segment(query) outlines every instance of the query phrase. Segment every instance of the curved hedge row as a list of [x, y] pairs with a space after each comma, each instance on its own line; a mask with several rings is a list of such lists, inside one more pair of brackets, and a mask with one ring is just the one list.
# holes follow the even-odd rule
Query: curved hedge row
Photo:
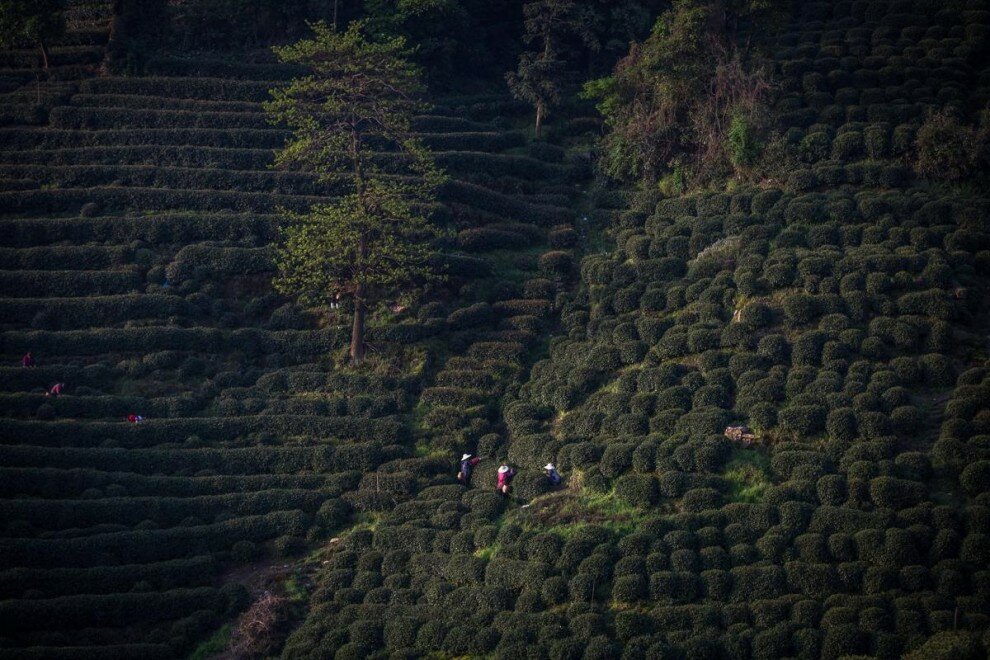
[[7, 634], [34, 629], [44, 629], [54, 621], [58, 621], [60, 630], [96, 626], [120, 626], [144, 620], [158, 621], [178, 618], [184, 614], [198, 609], [207, 609], [219, 612], [227, 612], [229, 598], [222, 592], [210, 586], [192, 589], [179, 589], [147, 594], [127, 593], [121, 594], [66, 596], [52, 599], [19, 601], [0, 601], [1, 627]]
[[[308, 518], [302, 511], [280, 511], [262, 515], [241, 517], [217, 523], [184, 527], [180, 526], [161, 530], [140, 530], [100, 533], [78, 538], [46, 539], [0, 539], [0, 545], [10, 566], [55, 568], [64, 567], [87, 567], [139, 562], [145, 563], [226, 551], [239, 541], [263, 541], [286, 535], [302, 535], [310, 523]], [[15, 604], [9, 604], [8, 609], [16, 609]]]
[[69, 568], [42, 569], [12, 568], [0, 572], [0, 594], [4, 599], [22, 597], [26, 591], [39, 592], [49, 598], [62, 595], [83, 594], [112, 594], [131, 589], [135, 583], [144, 582], [154, 590], [164, 590], [181, 586], [204, 586], [214, 579], [218, 564], [211, 555], [204, 555], [185, 559], [170, 560], [151, 564], [128, 564], [87, 569]]
[[211, 519], [221, 514], [239, 516], [260, 515], [275, 511], [299, 510], [313, 515], [327, 497], [319, 491], [299, 490], [260, 490], [248, 493], [172, 498], [164, 496], [140, 497], [104, 497], [99, 499], [59, 500], [11, 499], [0, 502], [0, 508], [6, 519], [25, 522], [39, 530], [51, 530], [93, 527], [105, 523], [133, 526], [146, 520], [151, 520], [165, 527], [177, 525], [189, 517]]
[[[6, 269], [57, 269], [61, 266], [78, 270], [99, 269], [129, 262], [134, 256], [126, 244], [136, 240], [159, 244], [190, 243], [201, 241], [248, 241], [252, 244], [264, 244], [274, 239], [277, 220], [272, 216], [259, 215], [164, 213], [150, 217], [96, 217], [92, 218], [0, 219], [0, 240], [5, 247], [0, 249], [0, 263]], [[77, 243], [71, 246], [49, 245], [63, 241]], [[87, 246], [82, 243], [111, 243], [107, 246]]]
[[[150, 475], [127, 471], [114, 471], [109, 469], [9, 467], [0, 468], [0, 493], [5, 497], [71, 498], [105, 493], [119, 493], [134, 497], [192, 497], [233, 493], [248, 493], [269, 490], [302, 489], [325, 492], [334, 497], [339, 496], [356, 485], [359, 473], [350, 470], [329, 475], [317, 474], [272, 474], [258, 473], [242, 475], [212, 474], [215, 468], [201, 465], [194, 476], [167, 476], [159, 474]], [[179, 468], [184, 472], [191, 468]]]
[[65, 438], [70, 438], [73, 447], [97, 447], [107, 441], [112, 441], [123, 447], [144, 447], [181, 442], [193, 435], [205, 441], [229, 441], [258, 431], [285, 437], [300, 436], [319, 438], [325, 442], [332, 439], [370, 440], [383, 443], [402, 443], [408, 432], [400, 420], [393, 417], [370, 419], [285, 415], [258, 415], [260, 416], [183, 418], [171, 419], [146, 419], [143, 423], [113, 422], [34, 421], [8, 420], [0, 432], [0, 444], [11, 447], [19, 445], [38, 447], [63, 447]]

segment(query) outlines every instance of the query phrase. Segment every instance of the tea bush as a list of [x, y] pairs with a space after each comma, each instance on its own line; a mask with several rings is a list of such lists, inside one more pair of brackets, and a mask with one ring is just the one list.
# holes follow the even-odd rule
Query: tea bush
[[[927, 12], [899, 3], [805, 3], [784, 19], [768, 61], [780, 88], [769, 130], [781, 133], [776, 170], [760, 163], [725, 191], [664, 196], [603, 189], [580, 207], [590, 220], [572, 225], [584, 129], [597, 124], [562, 107], [545, 143], [529, 144], [522, 130], [506, 130], [526, 109], [497, 95], [449, 97], [412, 125], [451, 175], [433, 215], [454, 230], [442, 245], [447, 280], [426, 293], [431, 302], [376, 315], [368, 333], [378, 361], [365, 372], [341, 364], [347, 310], [303, 310], [266, 290], [277, 205], [298, 210], [334, 189], [297, 172], [265, 171], [287, 132], [265, 124], [259, 104], [286, 69], [207, 57], [151, 58], [144, 75], [87, 77], [41, 112], [11, 96], [9, 113], [43, 123], [4, 126], [0, 231], [4, 355], [12, 362], [29, 349], [40, 358], [36, 368], [0, 367], [0, 494], [4, 638], [10, 653], [38, 657], [183, 656], [247, 605], [243, 591], [216, 582], [241, 562], [294, 554], [336, 536], [323, 564], [306, 564], [308, 608], [280, 651], [288, 657], [446, 654], [551, 657], [931, 655], [944, 645], [976, 658], [985, 621], [987, 562], [985, 370], [972, 369], [987, 269], [974, 128], [985, 86], [979, 59], [989, 17], [975, 9]], [[470, 489], [454, 481], [455, 458], [466, 451], [482, 457]], [[495, 468], [506, 460], [520, 470], [506, 499], [494, 493]], [[562, 470], [565, 485], [553, 490], [539, 468], [550, 460]], [[959, 189], [921, 186], [913, 174], [963, 182]], [[728, 425], [748, 425], [753, 444], [723, 437]], [[98, 53], [64, 51], [64, 62], [97, 63]], [[390, 153], [374, 159], [386, 171], [402, 164]], [[68, 384], [60, 398], [42, 394], [58, 380]], [[132, 411], [147, 417], [139, 426], [123, 421]]]

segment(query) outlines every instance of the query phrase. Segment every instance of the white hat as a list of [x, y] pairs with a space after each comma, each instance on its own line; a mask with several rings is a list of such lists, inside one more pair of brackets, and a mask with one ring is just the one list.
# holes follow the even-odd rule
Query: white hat
[[462, 455], [461, 459], [462, 461], [471, 458], [472, 455], [467, 453], [466, 453]]
[[549, 463], [543, 467], [546, 470], [551, 470], [555, 469], [553, 464], [551, 463]]
[[509, 468], [507, 465], [503, 465], [498, 468], [498, 472], [500, 473], [504, 473], [508, 472]]

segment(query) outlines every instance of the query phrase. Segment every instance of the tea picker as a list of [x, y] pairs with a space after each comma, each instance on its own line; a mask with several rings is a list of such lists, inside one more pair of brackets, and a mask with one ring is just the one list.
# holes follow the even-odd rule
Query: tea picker
[[470, 481], [474, 467], [482, 460], [478, 457], [473, 457], [472, 454], [466, 453], [462, 455], [460, 462], [460, 470], [457, 476], [458, 480], [462, 482], [466, 486], [470, 486]]
[[503, 496], [507, 496], [509, 492], [511, 482], [516, 474], [516, 471], [503, 463], [498, 469], [496, 492]]

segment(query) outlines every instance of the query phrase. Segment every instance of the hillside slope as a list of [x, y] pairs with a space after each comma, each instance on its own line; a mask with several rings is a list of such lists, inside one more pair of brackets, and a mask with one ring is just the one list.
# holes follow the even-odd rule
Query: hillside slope
[[[181, 657], [210, 637], [222, 644], [229, 625], [267, 588], [289, 597], [291, 614], [267, 651], [288, 658], [442, 657], [621, 658], [986, 656], [990, 618], [990, 427], [987, 353], [990, 198], [977, 180], [953, 186], [923, 181], [913, 171], [915, 135], [931, 110], [952, 109], [971, 124], [990, 98], [990, 11], [934, 9], [929, 1], [802, 2], [772, 53], [781, 94], [774, 111], [787, 145], [781, 180], [669, 198], [606, 190], [584, 195], [586, 150], [599, 122], [561, 112], [550, 143], [528, 141], [528, 109], [498, 93], [442, 97], [414, 126], [451, 175], [434, 214], [453, 231], [441, 252], [448, 279], [420, 303], [383, 309], [369, 322], [370, 359], [360, 370], [347, 366], [348, 317], [300, 308], [270, 290], [277, 206], [298, 209], [337, 192], [307, 175], [268, 168], [288, 132], [266, 123], [260, 101], [297, 71], [261, 57], [149, 57], [144, 75], [99, 75], [109, 3], [76, 1], [72, 30], [48, 80], [34, 80], [27, 51], [3, 58], [4, 105], [0, 117], [0, 534], [0, 658]], [[455, 482], [456, 458], [466, 450], [483, 458], [470, 489]], [[495, 470], [503, 460], [519, 468], [509, 499], [494, 494]], [[564, 486], [552, 492], [540, 469], [549, 460], [562, 469]], [[757, 439], [748, 445], [724, 436], [728, 425], [748, 425]], [[61, 397], [44, 395], [55, 382], [67, 383]], [[39, 366], [15, 366], [31, 350]]]
[[[569, 247], [550, 251], [549, 235], [568, 235], [574, 191], [560, 148], [528, 149], [522, 133], [509, 128], [522, 108], [500, 95], [445, 98], [415, 126], [451, 175], [435, 215], [454, 231], [442, 253], [448, 281], [431, 293], [431, 304], [379, 314], [369, 324], [371, 358], [361, 371], [346, 366], [347, 315], [326, 319], [283, 300], [271, 290], [271, 245], [277, 231], [276, 205], [297, 209], [335, 192], [306, 175], [268, 169], [287, 132], [267, 124], [259, 103], [294, 70], [262, 62], [161, 58], [142, 77], [84, 76], [29, 126], [10, 116], [0, 131], [0, 307], [3, 365], [0, 369], [0, 555], [0, 655], [43, 657], [175, 657], [243, 609], [255, 595], [228, 577], [230, 567], [291, 557], [356, 519], [371, 519], [427, 485], [448, 482], [452, 455], [478, 434], [498, 438], [497, 395], [513, 382], [545, 331], [547, 317], [571, 263]], [[38, 363], [33, 369], [14, 366], [30, 350]], [[55, 382], [67, 383], [61, 397], [44, 395]], [[146, 418], [137, 425], [125, 420], [131, 413]]]
[[[986, 191], [935, 186], [915, 178], [910, 165], [915, 133], [929, 110], [953, 107], [969, 118], [987, 102], [987, 11], [936, 11], [923, 2], [804, 3], [773, 54], [782, 91], [776, 111], [794, 159], [787, 180], [729, 193], [699, 193], [623, 210], [622, 196], [603, 197], [593, 215], [607, 230], [615, 249], [583, 258], [579, 292], [561, 307], [563, 331], [502, 411], [511, 435], [497, 456], [522, 468], [508, 503], [492, 493], [491, 475], [466, 494], [456, 485], [429, 487], [366, 530], [356, 530], [328, 560], [308, 620], [289, 640], [284, 657], [421, 655], [556, 658], [899, 657], [914, 649], [921, 657], [982, 656], [986, 645], [990, 524], [986, 500], [988, 371], [986, 364], [988, 251]], [[565, 488], [550, 494], [538, 468], [552, 460], [565, 474]], [[758, 439], [748, 445], [724, 437], [727, 425], [748, 424]]]

